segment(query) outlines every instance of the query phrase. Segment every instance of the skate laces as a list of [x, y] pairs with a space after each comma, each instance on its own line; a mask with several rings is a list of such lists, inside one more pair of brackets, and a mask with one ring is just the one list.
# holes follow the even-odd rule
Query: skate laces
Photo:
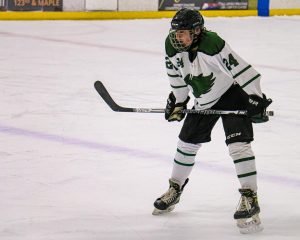
[[251, 197], [241, 196], [240, 200], [238, 204], [237, 209], [239, 211], [247, 211], [249, 212], [251, 208], [251, 204], [253, 203], [253, 199]]
[[240, 211], [247, 211], [249, 212], [252, 207], [253, 202], [254, 204], [255, 199], [255, 195], [252, 190], [248, 189], [240, 189], [241, 196], [240, 200], [238, 204], [237, 210]]
[[170, 187], [168, 191], [166, 193], [162, 195], [161, 200], [166, 203], [169, 203], [173, 201], [177, 198], [177, 191], [174, 187]]

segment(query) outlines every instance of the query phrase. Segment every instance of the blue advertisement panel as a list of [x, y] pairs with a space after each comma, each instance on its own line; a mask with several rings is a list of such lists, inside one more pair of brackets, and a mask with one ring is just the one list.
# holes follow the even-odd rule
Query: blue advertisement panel
[[14, 11], [62, 11], [63, 5], [63, 0], [7, 0], [6, 6], [7, 8], [7, 10]]
[[183, 8], [188, 8], [198, 10], [220, 10], [241, 9], [248, 9], [248, 0], [159, 0], [159, 10], [177, 10]]

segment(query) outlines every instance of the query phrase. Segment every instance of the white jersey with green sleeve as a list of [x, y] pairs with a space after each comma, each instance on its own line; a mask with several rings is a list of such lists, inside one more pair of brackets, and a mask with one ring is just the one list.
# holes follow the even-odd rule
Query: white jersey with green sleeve
[[195, 98], [195, 108], [202, 110], [211, 108], [230, 87], [235, 82], [239, 84], [247, 93], [262, 96], [260, 85], [260, 80], [261, 76], [256, 70], [233, 51], [227, 43], [214, 32], [206, 31], [202, 33], [198, 46], [197, 52], [192, 58], [188, 52], [179, 52], [174, 49], [170, 42], [168, 36], [165, 43], [166, 51], [166, 67], [168, 76], [172, 90], [176, 98], [176, 102], [181, 102], [185, 101], [190, 91], [191, 91]]

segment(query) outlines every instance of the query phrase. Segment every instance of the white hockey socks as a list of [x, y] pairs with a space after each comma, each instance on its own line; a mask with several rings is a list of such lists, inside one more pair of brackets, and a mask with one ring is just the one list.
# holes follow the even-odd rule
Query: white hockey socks
[[195, 157], [199, 148], [201, 147], [201, 144], [196, 144], [186, 143], [180, 140], [178, 142], [177, 149], [174, 160], [172, 173], [171, 175], [171, 179], [177, 180], [181, 185], [182, 186], [187, 178], [188, 178], [190, 174], [195, 163]]
[[255, 157], [253, 152], [251, 148], [251, 143], [237, 142], [228, 145], [229, 151], [229, 153], [232, 158], [235, 165], [236, 172], [242, 188], [249, 188], [253, 190], [255, 193], [257, 190], [257, 175], [255, 161]]

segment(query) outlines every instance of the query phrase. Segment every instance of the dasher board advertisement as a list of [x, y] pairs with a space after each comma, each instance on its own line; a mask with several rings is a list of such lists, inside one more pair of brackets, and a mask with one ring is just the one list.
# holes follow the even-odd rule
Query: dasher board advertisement
[[63, 0], [7, 0], [7, 10], [14, 11], [62, 11], [63, 7]]
[[197, 10], [216, 10], [235, 9], [248, 9], [248, 0], [222, 0], [218, 1], [214, 0], [159, 0], [159, 10], [178, 10], [182, 8], [187, 8]]

